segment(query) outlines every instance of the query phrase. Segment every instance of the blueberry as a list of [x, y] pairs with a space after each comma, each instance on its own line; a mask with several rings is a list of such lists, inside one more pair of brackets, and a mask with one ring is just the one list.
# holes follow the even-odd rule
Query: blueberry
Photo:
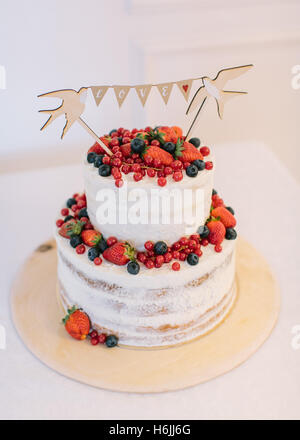
[[191, 266], [196, 265], [197, 265], [199, 261], [199, 256], [194, 253], [190, 253], [189, 255], [188, 253], [187, 260], [188, 264], [193, 265]]
[[194, 160], [192, 163], [192, 165], [195, 165], [198, 169], [200, 171], [204, 169], [205, 169], [205, 162], [203, 160], [197, 159], [198, 160]]
[[210, 232], [207, 226], [205, 225], [198, 227], [197, 233], [201, 236], [200, 237], [201, 239], [206, 238], [207, 238]]
[[75, 235], [71, 237], [70, 241], [70, 245], [74, 248], [75, 248], [82, 243], [82, 240], [80, 236], [79, 235]]
[[216, 195], [217, 193], [217, 192], [214, 188], [212, 191], [212, 195]]
[[95, 247], [93, 247], [88, 250], [88, 257], [92, 262], [97, 256], [98, 258], [100, 254], [100, 250]]
[[226, 231], [225, 238], [228, 240], [235, 240], [237, 236], [237, 233], [235, 229], [233, 228], [227, 228]]
[[102, 160], [104, 156], [105, 155], [97, 155], [94, 161], [94, 167], [99, 168], [100, 166], [101, 164], [102, 166]]
[[112, 129], [109, 133], [110, 137], [112, 133], [117, 132], [117, 129]]
[[135, 261], [132, 261], [128, 263], [127, 267], [127, 271], [131, 274], [135, 275], [139, 273], [140, 269], [140, 265]]
[[73, 198], [69, 198], [66, 203], [67, 207], [70, 208], [75, 204], [77, 203], [75, 199]]
[[162, 145], [162, 148], [169, 153], [172, 154], [175, 152], [176, 147], [174, 143], [172, 142], [166, 142], [166, 143]]
[[122, 141], [122, 137], [118, 137], [119, 144], [121, 145], [123, 142]]
[[101, 238], [98, 244], [98, 248], [101, 254], [102, 253], [108, 248], [108, 246], [106, 240], [102, 237]]
[[100, 176], [105, 177], [110, 176], [111, 174], [111, 169], [110, 165], [106, 164], [102, 164], [101, 166], [100, 164], [98, 171]]
[[195, 137], [196, 138], [191, 138], [188, 142], [192, 144], [197, 148], [200, 146], [200, 139]]
[[70, 220], [75, 218], [73, 217], [75, 216], [69, 215], [67, 215], [64, 220], [65, 223]]
[[107, 347], [112, 348], [116, 346], [117, 346], [118, 342], [118, 338], [117, 337], [113, 335], [108, 335], [110, 336], [107, 336], [105, 343]]
[[198, 173], [198, 169], [196, 165], [189, 165], [186, 169], [186, 174], [190, 177], [196, 177]]
[[93, 163], [96, 157], [96, 154], [93, 152], [91, 152], [87, 154], [87, 159], [88, 163]]
[[154, 246], [154, 251], [156, 255], [163, 255], [167, 252], [168, 248], [167, 244], [166, 243], [162, 241], [158, 241]]
[[82, 218], [80, 217], [85, 217], [89, 218], [87, 210], [87, 208], [83, 208], [79, 211], [78, 216], [79, 221]]
[[235, 214], [234, 210], [232, 210], [234, 209], [229, 206], [227, 206], [226, 208], [233, 216]]
[[145, 147], [145, 143], [143, 139], [137, 137], [131, 140], [131, 151], [136, 154], [139, 154], [143, 152]]

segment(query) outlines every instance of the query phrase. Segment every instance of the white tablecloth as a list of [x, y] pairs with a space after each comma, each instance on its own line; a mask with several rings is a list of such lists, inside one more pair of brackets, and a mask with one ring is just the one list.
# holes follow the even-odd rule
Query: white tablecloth
[[9, 304], [10, 286], [18, 269], [26, 257], [42, 242], [50, 237], [57, 211], [62, 202], [73, 193], [82, 189], [81, 166], [69, 166], [0, 176], [1, 200], [1, 267], [0, 324], [6, 328], [6, 350], [0, 350], [0, 418], [21, 419], [41, 418], [128, 419], [145, 419], [266, 418], [300, 418], [300, 351], [292, 348], [292, 328], [300, 324], [299, 193], [299, 186], [280, 162], [263, 144], [251, 143], [239, 145], [223, 145], [215, 148], [217, 164], [215, 186], [227, 204], [235, 208], [240, 233], [253, 244], [268, 260], [280, 284], [282, 303], [279, 321], [271, 336], [257, 353], [242, 365], [231, 372], [204, 384], [182, 391], [150, 395], [139, 395], [105, 391], [87, 386], [65, 378], [45, 366], [28, 351], [17, 334], [12, 323]]

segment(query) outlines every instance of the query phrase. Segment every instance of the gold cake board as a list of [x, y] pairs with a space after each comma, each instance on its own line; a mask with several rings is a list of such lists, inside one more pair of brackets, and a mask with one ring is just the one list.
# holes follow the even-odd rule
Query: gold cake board
[[63, 314], [56, 295], [56, 249], [54, 240], [40, 246], [36, 251], [24, 264], [13, 285], [11, 298], [13, 318], [17, 331], [30, 351], [45, 364], [60, 373], [70, 378], [97, 387], [117, 391], [147, 393], [177, 390], [192, 386], [210, 380], [235, 368], [256, 352], [270, 334], [277, 320], [280, 304], [279, 289], [264, 258], [248, 243], [240, 237], [237, 244], [237, 298], [231, 311], [222, 324], [208, 334], [193, 341], [172, 348], [143, 350], [126, 347], [118, 347], [110, 349], [102, 345], [93, 346], [87, 341], [77, 341], [67, 334], [61, 321]]

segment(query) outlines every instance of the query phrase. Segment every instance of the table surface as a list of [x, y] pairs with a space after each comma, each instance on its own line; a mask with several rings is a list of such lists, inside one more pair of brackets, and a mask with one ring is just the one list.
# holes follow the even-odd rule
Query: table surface
[[299, 243], [300, 188], [288, 171], [265, 145], [259, 142], [216, 146], [214, 150], [216, 159], [215, 187], [228, 205], [234, 207], [238, 220], [239, 232], [263, 254], [269, 263], [279, 283], [281, 291], [281, 309], [278, 324], [268, 340], [253, 356], [242, 365], [232, 371], [209, 382], [181, 391], [148, 395], [111, 392], [90, 387], [73, 381], [60, 375], [45, 366], [28, 351], [15, 331], [11, 318], [10, 307], [10, 286], [25, 258], [42, 242], [50, 237], [58, 208], [68, 196], [83, 189], [81, 166], [63, 166], [0, 176], [0, 186], [2, 210], [0, 222], [2, 234], [0, 316], [0, 325], [6, 329], [6, 349], [0, 349], [0, 419], [175, 419], [288, 418], [300, 418], [300, 338], [296, 338], [296, 330], [300, 336], [300, 277], [299, 273], [300, 261], [298, 249]]

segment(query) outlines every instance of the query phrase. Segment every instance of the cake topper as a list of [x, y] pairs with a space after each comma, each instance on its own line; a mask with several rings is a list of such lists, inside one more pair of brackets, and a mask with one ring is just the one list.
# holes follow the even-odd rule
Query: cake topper
[[251, 64], [220, 70], [214, 79], [205, 76], [172, 82], [129, 86], [119, 85], [108, 86], [106, 85], [82, 87], [77, 91], [72, 89], [59, 90], [42, 94], [37, 97], [53, 97], [62, 99], [62, 104], [55, 109], [49, 110], [40, 110], [40, 112], [50, 114], [49, 118], [41, 128], [41, 131], [62, 114], [65, 116], [66, 122], [61, 135], [61, 139], [76, 121], [100, 144], [107, 154], [111, 156], [112, 152], [82, 118], [81, 116], [85, 109], [85, 102], [88, 90], [90, 87], [97, 107], [101, 103], [108, 89], [113, 88], [119, 107], [121, 107], [131, 89], [135, 89], [137, 95], [142, 105], [144, 106], [149, 96], [152, 87], [156, 87], [167, 106], [174, 84], [176, 84], [187, 102], [192, 88], [193, 81], [198, 80], [202, 81], [201, 87], [197, 89], [187, 109], [186, 114], [189, 114], [198, 108], [196, 115], [192, 123], [187, 132], [186, 137], [191, 135], [191, 131], [194, 126], [199, 114], [208, 98], [212, 97], [216, 100], [219, 117], [222, 119], [224, 110], [224, 105], [230, 98], [247, 93], [243, 91], [222, 90], [229, 80], [235, 79], [246, 72], [254, 66]]

